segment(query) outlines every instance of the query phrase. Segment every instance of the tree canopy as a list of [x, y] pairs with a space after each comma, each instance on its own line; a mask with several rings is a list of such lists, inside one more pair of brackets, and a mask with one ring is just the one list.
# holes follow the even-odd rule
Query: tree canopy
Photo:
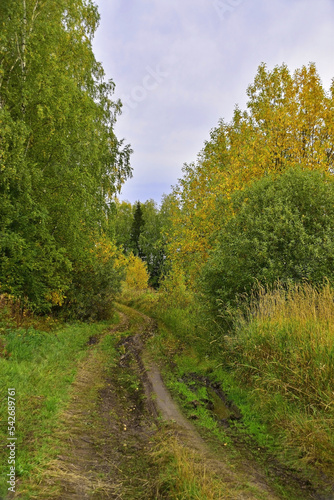
[[[243, 189], [253, 181], [267, 175], [278, 176], [295, 165], [301, 165], [307, 169], [327, 172], [333, 169], [334, 153], [334, 83], [331, 87], [329, 93], [325, 92], [314, 64], [297, 69], [292, 76], [286, 65], [277, 66], [272, 71], [268, 70], [265, 64], [260, 64], [253, 83], [247, 89], [248, 100], [247, 110], [243, 111], [236, 107], [232, 121], [228, 124], [221, 120], [216, 128], [211, 131], [211, 137], [204, 147], [195, 163], [184, 166], [183, 176], [175, 187], [173, 193], [175, 201], [171, 223], [168, 233], [168, 256], [174, 267], [184, 272], [188, 286], [194, 287], [196, 278], [207, 259], [215, 240], [216, 231], [221, 227], [222, 222], [216, 209], [217, 200], [222, 197], [229, 201], [233, 192]], [[230, 215], [234, 212], [231, 207]]]
[[320, 172], [296, 167], [276, 178], [269, 176], [256, 181], [242, 191], [234, 193], [231, 200], [233, 216], [222, 222], [222, 228], [219, 232], [216, 243], [202, 272], [202, 289], [215, 310], [222, 310], [232, 304], [243, 294], [250, 294], [256, 286], [271, 287], [278, 281], [283, 286], [302, 283], [306, 280], [314, 286], [322, 285], [325, 277], [334, 283], [334, 179]]
[[0, 8], [1, 35], [0, 40], [0, 229], [0, 277], [1, 291], [8, 293], [37, 310], [47, 310], [52, 304], [52, 297], [64, 297], [73, 284], [74, 269], [91, 266], [86, 256], [95, 251], [95, 243], [105, 230], [112, 197], [131, 173], [129, 161], [131, 149], [114, 135], [114, 124], [122, 103], [113, 100], [114, 82], [106, 81], [102, 65], [96, 61], [92, 49], [92, 39], [99, 22], [97, 9], [92, 0], [24, 0], [20, 2], [2, 2]]

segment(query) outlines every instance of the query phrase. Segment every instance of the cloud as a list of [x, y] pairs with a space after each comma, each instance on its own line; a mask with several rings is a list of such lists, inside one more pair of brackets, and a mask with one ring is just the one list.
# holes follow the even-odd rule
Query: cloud
[[94, 45], [97, 58], [101, 60], [108, 76], [116, 82], [116, 96], [123, 98], [125, 114], [119, 118], [116, 133], [131, 143], [135, 152], [132, 159], [134, 178], [124, 187], [124, 196], [131, 200], [153, 198], [158, 202], [163, 192], [167, 192], [180, 176], [183, 163], [194, 161], [213, 127], [217, 125], [219, 118], [231, 119], [236, 103], [243, 109], [246, 104], [246, 88], [253, 80], [260, 62], [265, 62], [270, 69], [285, 62], [292, 71], [311, 61], [315, 62], [319, 73], [327, 90], [334, 75], [334, 48], [334, 1], [320, 0], [316, 3], [312, 0], [229, 0], [135, 0], [97, 0], [102, 20]]

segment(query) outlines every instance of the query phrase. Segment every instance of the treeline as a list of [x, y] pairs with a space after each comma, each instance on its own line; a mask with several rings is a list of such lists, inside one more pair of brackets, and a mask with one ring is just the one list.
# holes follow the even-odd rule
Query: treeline
[[[257, 279], [268, 284], [276, 280], [300, 282], [306, 278], [318, 283], [321, 277], [332, 276], [331, 265], [332, 254], [330, 194], [332, 190], [334, 153], [334, 86], [326, 93], [313, 64], [298, 70], [292, 75], [284, 64], [270, 72], [263, 63], [259, 68], [253, 84], [247, 88], [248, 101], [246, 112], [236, 108], [231, 123], [220, 122], [194, 164], [184, 166], [183, 176], [173, 191], [177, 204], [171, 219], [168, 254], [174, 269], [183, 274], [186, 283], [192, 289], [197, 289], [199, 276], [206, 282], [205, 290], [214, 297], [214, 289], [230, 289], [228, 300], [232, 299], [235, 293], [249, 292]], [[211, 269], [218, 263], [227, 281], [210, 287], [210, 272], [202, 270], [210, 255]]]
[[[92, 39], [100, 18], [92, 0], [2, 0], [0, 9], [0, 271], [0, 295], [10, 299], [22, 316], [25, 310], [43, 314], [51, 311], [82, 320], [108, 317], [113, 300], [123, 286], [128, 290], [159, 289], [134, 298], [170, 326], [183, 352], [198, 353], [193, 367], [239, 396], [247, 431], [256, 435], [262, 427], [275, 441], [276, 450], [293, 450], [289, 456], [290, 463], [311, 464], [333, 474], [334, 440], [333, 436], [334, 312], [334, 82], [326, 93], [313, 63], [291, 74], [285, 64], [270, 71], [262, 64], [248, 90], [247, 110], [236, 108], [230, 124], [221, 120], [195, 162], [184, 166], [182, 177], [159, 208], [153, 200], [132, 205], [115, 197], [130, 173], [130, 147], [115, 137], [114, 125], [122, 103], [113, 100], [114, 82], [105, 80], [105, 73], [92, 52]], [[258, 444], [266, 439], [258, 433]]]
[[38, 313], [44, 313], [59, 308], [77, 317], [85, 318], [93, 313], [99, 315], [119, 289], [121, 275], [120, 266], [115, 265], [117, 251], [108, 234], [114, 196], [131, 172], [129, 161], [131, 149], [114, 135], [114, 125], [121, 108], [121, 102], [113, 100], [114, 83], [106, 80], [102, 65], [95, 59], [92, 49], [92, 39], [99, 23], [99, 14], [92, 0], [25, 0], [18, 2], [3, 0], [0, 6], [1, 31], [0, 36], [0, 293], [9, 295], [22, 311], [27, 308]]
[[126, 201], [119, 202], [117, 199], [114, 206], [115, 217], [110, 225], [111, 233], [117, 245], [123, 252], [126, 256], [133, 255], [140, 258], [145, 264], [149, 274], [148, 279], [148, 284], [154, 288], [158, 288], [163, 277], [166, 273], [167, 269], [166, 257], [167, 245], [166, 233], [171, 215], [173, 203], [173, 197], [169, 195], [164, 196], [160, 208], [154, 200], [149, 200], [144, 203], [137, 202], [133, 205]]
[[334, 84], [328, 93], [324, 90], [314, 64], [298, 69], [292, 76], [285, 64], [269, 71], [263, 63], [259, 68], [253, 84], [247, 88], [248, 101], [246, 112], [236, 107], [232, 121], [228, 124], [221, 120], [195, 162], [183, 167], [183, 176], [169, 195], [164, 197], [160, 210], [152, 200], [132, 206], [124, 201], [116, 206], [115, 233], [117, 243], [123, 246], [125, 253], [133, 252], [147, 263], [152, 284], [164, 283], [167, 288], [184, 287], [221, 317], [224, 310], [237, 302], [238, 298], [253, 291], [255, 285], [269, 287], [279, 280], [281, 285], [297, 284], [306, 281], [319, 286], [325, 278], [333, 280], [333, 235], [334, 91]]

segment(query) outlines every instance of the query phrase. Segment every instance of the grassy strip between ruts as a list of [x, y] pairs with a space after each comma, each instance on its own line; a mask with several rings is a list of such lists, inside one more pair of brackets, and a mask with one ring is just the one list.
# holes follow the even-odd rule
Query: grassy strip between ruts
[[[58, 416], [68, 400], [69, 396], [69, 389], [75, 377], [79, 361], [86, 356], [90, 338], [100, 335], [111, 322], [84, 324], [79, 323], [60, 327], [49, 332], [41, 331], [32, 327], [3, 329], [1, 339], [5, 349], [5, 356], [0, 357], [0, 385], [2, 393], [0, 411], [1, 424], [0, 433], [1, 442], [5, 444], [0, 449], [1, 474], [0, 479], [0, 496], [4, 497], [8, 491], [7, 476], [9, 469], [9, 449], [6, 445], [9, 437], [7, 428], [8, 414], [7, 402], [8, 388], [15, 388], [16, 409], [15, 413], [16, 461], [16, 475], [17, 485], [31, 474], [38, 475], [43, 466], [57, 454], [57, 445], [52, 436], [58, 423]], [[119, 320], [116, 316], [113, 323]]]
[[[255, 452], [256, 458], [272, 471], [272, 475], [282, 479], [284, 487], [276, 486], [283, 498], [300, 498], [301, 490], [305, 499], [308, 491], [312, 498], [316, 491], [323, 492], [324, 498], [329, 498], [333, 487], [332, 420], [332, 406], [330, 399], [332, 379], [329, 374], [333, 367], [332, 353], [334, 316], [332, 292], [328, 289], [316, 292], [310, 288], [293, 290], [287, 298], [280, 290], [276, 290], [271, 298], [267, 293], [262, 297], [257, 312], [253, 310], [249, 320], [239, 324], [233, 334], [219, 337], [208, 330], [202, 330], [203, 324], [194, 307], [182, 305], [165, 307], [163, 294], [147, 293], [127, 298], [127, 303], [163, 321], [159, 336], [153, 339], [152, 351], [159, 353], [166, 366], [166, 381], [170, 389], [184, 407], [187, 414], [199, 425], [229, 446], [228, 439], [212, 414], [206, 407], [211, 398], [206, 387], [198, 383], [198, 378], [206, 378], [219, 385], [230, 400], [238, 406], [243, 419], [228, 423], [227, 435]], [[324, 404], [313, 405], [314, 393], [318, 399], [322, 398]], [[308, 387], [307, 377], [311, 378], [313, 383]], [[298, 389], [304, 393], [302, 399]]]

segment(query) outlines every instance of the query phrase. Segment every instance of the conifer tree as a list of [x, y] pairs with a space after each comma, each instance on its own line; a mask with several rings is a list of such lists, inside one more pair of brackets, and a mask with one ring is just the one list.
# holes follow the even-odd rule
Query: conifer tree
[[137, 201], [134, 212], [130, 235], [133, 251], [134, 254], [140, 257], [143, 257], [143, 253], [140, 246], [140, 237], [144, 224], [143, 213], [140, 202]]

